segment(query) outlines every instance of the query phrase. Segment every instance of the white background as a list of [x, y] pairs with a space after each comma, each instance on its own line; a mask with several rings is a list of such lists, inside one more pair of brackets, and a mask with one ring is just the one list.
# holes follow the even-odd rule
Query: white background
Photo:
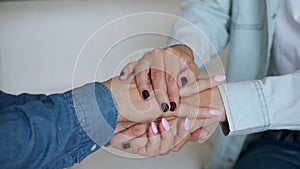
[[[148, 0], [96, 1], [70, 1], [0, 1], [0, 89], [12, 93], [20, 93], [24, 92], [35, 93], [47, 93], [62, 92], [72, 88], [72, 78], [74, 74], [76, 59], [81, 49], [90, 36], [102, 26], [122, 16], [139, 12], [160, 12], [174, 14], [178, 14], [181, 0]], [[184, 168], [193, 169], [200, 168], [203, 163], [208, 161], [210, 154], [212, 143], [208, 143], [201, 145], [194, 143], [186, 146], [182, 151], [165, 156], [148, 159], [128, 159], [116, 156], [101, 150], [90, 156], [80, 165], [75, 166], [74, 168], [104, 168], [108, 169], [123, 168], [138, 168], [151, 169], [156, 168], [165, 169]], [[137, 24], [127, 24], [123, 27], [112, 27], [111, 31], [99, 43], [99, 53], [93, 55], [99, 55], [98, 60], [86, 59], [80, 63], [82, 63], [81, 71], [75, 75], [77, 80], [73, 84], [77, 86], [94, 80], [101, 81], [110, 77], [115, 73], [117, 74], [116, 67], [136, 49], [159, 47], [164, 46], [165, 42], [164, 38], [147, 37], [147, 40], [139, 39], [135, 41], [129, 42], [124, 46], [114, 50], [108, 54], [104, 64], [101, 64], [99, 69], [95, 69], [99, 60], [104, 54], [106, 50], [106, 45], [125, 30], [134, 29]], [[168, 32], [171, 28], [173, 22], [160, 22], [152, 26], [161, 30], [161, 32]], [[137, 25], [146, 27], [149, 20], [145, 20]], [[130, 60], [125, 60], [124, 64]]]

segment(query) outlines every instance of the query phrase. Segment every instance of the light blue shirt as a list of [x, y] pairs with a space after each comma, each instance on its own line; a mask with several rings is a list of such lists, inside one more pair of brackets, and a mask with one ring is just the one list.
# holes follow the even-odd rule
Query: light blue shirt
[[[276, 21], [276, 15], [279, 5], [280, 0], [188, 0], [183, 3], [181, 16], [185, 19], [192, 23], [192, 26], [183, 21], [177, 21], [172, 32], [173, 37], [178, 41], [171, 40], [168, 44], [181, 43], [187, 44], [199, 58], [195, 60], [199, 67], [203, 67], [213, 56], [222, 51], [227, 44], [230, 43], [227, 71], [227, 77], [228, 83], [219, 87], [221, 92], [225, 107], [229, 126], [229, 137], [219, 133], [218, 139], [215, 146], [215, 150], [209, 168], [214, 169], [227, 169], [233, 167], [243, 147], [247, 134], [256, 133], [273, 129], [279, 129], [300, 130], [300, 70], [281, 76], [268, 76], [270, 68], [274, 66], [271, 61], [271, 49], [273, 44]], [[209, 40], [213, 47], [208, 44]]]

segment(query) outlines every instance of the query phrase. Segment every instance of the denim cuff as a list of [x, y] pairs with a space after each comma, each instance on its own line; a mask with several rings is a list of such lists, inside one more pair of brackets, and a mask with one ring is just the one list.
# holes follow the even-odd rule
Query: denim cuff
[[[226, 84], [219, 86], [220, 91], [226, 111], [226, 113], [228, 124], [221, 124], [224, 134], [234, 135], [241, 134], [249, 134], [263, 131], [268, 129], [270, 122], [268, 114], [267, 106], [264, 97], [262, 89], [262, 85], [260, 81], [254, 81], [250, 81], [231, 83]], [[225, 131], [229, 128], [229, 131]]]
[[[116, 102], [110, 91], [107, 87], [100, 83], [94, 82], [96, 83], [90, 83], [78, 88], [74, 89], [71, 91], [64, 93], [65, 97], [73, 106], [79, 122], [82, 128], [88, 137], [95, 143], [100, 147], [106, 144], [110, 139], [114, 133], [117, 124], [118, 116], [118, 111]], [[86, 141], [84, 138], [83, 140], [85, 143]]]

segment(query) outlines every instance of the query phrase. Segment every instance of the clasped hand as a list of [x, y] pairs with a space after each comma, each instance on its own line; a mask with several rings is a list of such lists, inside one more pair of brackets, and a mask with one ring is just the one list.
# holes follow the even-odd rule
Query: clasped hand
[[211, 135], [205, 128], [212, 124], [215, 124], [225, 119], [223, 102], [218, 89], [216, 86], [222, 84], [226, 77], [222, 75], [204, 79], [197, 79], [200, 72], [193, 60], [193, 55], [190, 49], [184, 45], [177, 45], [163, 49], [156, 49], [147, 53], [138, 61], [130, 63], [122, 70], [120, 77], [113, 78], [104, 83], [111, 91], [115, 98], [118, 106], [119, 113], [118, 120], [118, 124], [109, 146], [128, 152], [145, 156], [150, 156], [163, 155], [173, 151], [178, 151], [189, 141], [198, 141]]

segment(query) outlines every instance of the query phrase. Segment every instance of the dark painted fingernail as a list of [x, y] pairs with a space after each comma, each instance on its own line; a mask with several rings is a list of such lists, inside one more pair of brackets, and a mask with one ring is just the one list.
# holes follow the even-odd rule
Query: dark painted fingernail
[[122, 70], [120, 73], [120, 76], [123, 76], [124, 74], [124, 72]]
[[171, 107], [170, 108], [171, 111], [175, 111], [177, 106], [176, 107], [176, 103], [174, 102], [170, 102]]
[[186, 85], [188, 81], [186, 77], [182, 77], [181, 80], [182, 86], [185, 86]]
[[110, 145], [111, 144], [109, 140], [104, 146], [105, 146], [105, 147]]
[[149, 97], [150, 95], [148, 91], [147, 90], [143, 90], [142, 93], [144, 99], [150, 98]]
[[130, 143], [125, 143], [127, 144], [123, 144], [122, 148], [123, 146], [123, 149], [127, 149], [130, 148]]
[[162, 103], [161, 106], [162, 111], [164, 112], [168, 111], [169, 107], [167, 103]]

